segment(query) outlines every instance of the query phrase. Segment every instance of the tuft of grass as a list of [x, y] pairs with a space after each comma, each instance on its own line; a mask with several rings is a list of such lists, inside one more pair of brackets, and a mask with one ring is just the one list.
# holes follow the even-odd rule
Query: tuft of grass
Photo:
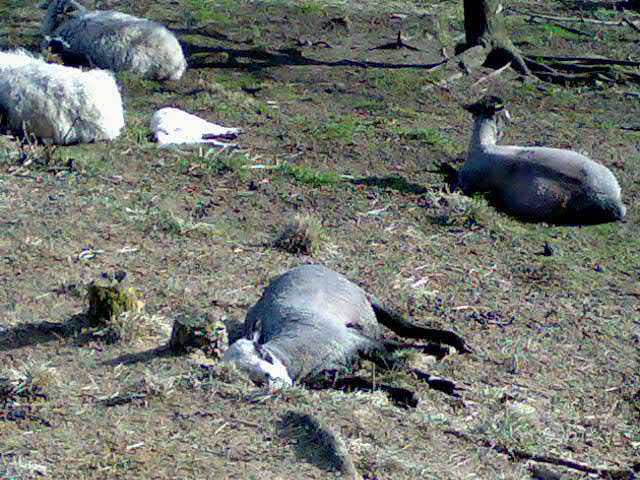
[[449, 156], [459, 155], [464, 151], [464, 147], [460, 143], [455, 141], [448, 136], [437, 129], [429, 127], [424, 127], [420, 128], [397, 128], [392, 132], [403, 140], [416, 141], [428, 145]]
[[240, 152], [236, 150], [231, 150], [224, 148], [214, 147], [205, 149], [199, 148], [191, 158], [187, 158], [180, 161], [179, 165], [186, 173], [193, 174], [196, 172], [201, 172], [212, 173], [218, 175], [223, 175], [236, 172], [241, 172], [243, 168], [249, 164], [255, 162], [244, 152]]
[[393, 95], [406, 96], [407, 92], [418, 91], [420, 85], [424, 84], [424, 74], [418, 70], [408, 69], [398, 69], [394, 70], [384, 70], [374, 73], [370, 84], [378, 90], [385, 91]]
[[337, 183], [340, 181], [340, 177], [336, 174], [332, 172], [320, 171], [308, 167], [287, 163], [281, 163], [275, 170], [292, 178], [297, 182], [309, 185], [316, 186], [332, 185]]
[[185, 236], [193, 234], [206, 235], [210, 235], [218, 230], [214, 225], [204, 222], [194, 222], [189, 219], [183, 219], [168, 210], [157, 209], [152, 209], [147, 213], [145, 221], [141, 225], [142, 230], [146, 232], [156, 231], [171, 235], [180, 236]]
[[207, 170], [221, 175], [232, 172], [236, 172], [252, 161], [246, 153], [242, 153], [235, 151], [230, 151], [211, 148], [205, 154], [203, 158]]
[[286, 224], [274, 242], [274, 246], [290, 253], [295, 254], [299, 254], [312, 255], [318, 252], [323, 242], [324, 234], [321, 223], [318, 219], [308, 215], [303, 215], [297, 214], [290, 222]]
[[318, 131], [321, 137], [328, 140], [334, 140], [348, 143], [352, 141], [354, 133], [359, 132], [360, 127], [351, 123], [331, 122], [333, 123], [328, 123], [321, 126]]
[[130, 122], [130, 123], [126, 133], [128, 139], [138, 145], [143, 145], [149, 143], [151, 136], [151, 132], [149, 128], [145, 125], [140, 122], [135, 122]]
[[109, 322], [109, 331], [107, 337], [114, 339], [122, 343], [135, 345], [140, 344], [144, 345], [149, 344], [153, 345], [165, 343], [169, 337], [170, 328], [168, 319], [159, 315], [152, 315], [145, 312], [136, 312], [128, 311], [120, 314]]
[[140, 79], [139, 81], [139, 85], [150, 93], [157, 93], [162, 91], [163, 90], [163, 86], [162, 85], [159, 81], [153, 80], [144, 79]]
[[353, 142], [355, 136], [366, 132], [369, 127], [362, 119], [354, 115], [345, 115], [335, 116], [328, 121], [317, 125], [315, 120], [312, 121], [311, 135], [325, 141], [331, 141], [344, 144]]
[[444, 194], [433, 198], [429, 210], [433, 210], [428, 218], [434, 225], [449, 226], [461, 226], [467, 228], [473, 228], [485, 225], [489, 222], [489, 217], [497, 215], [483, 197], [478, 196], [470, 197], [455, 193], [453, 194]]
[[567, 39], [577, 39], [581, 38], [581, 35], [555, 24], [545, 23], [541, 25], [543, 30], [547, 32], [550, 35], [556, 35], [562, 38]]

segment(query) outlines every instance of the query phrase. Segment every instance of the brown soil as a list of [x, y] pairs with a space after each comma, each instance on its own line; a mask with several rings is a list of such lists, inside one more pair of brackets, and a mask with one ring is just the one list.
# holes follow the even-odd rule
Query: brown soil
[[[343, 444], [359, 475], [366, 479], [533, 478], [529, 467], [542, 465], [568, 479], [589, 477], [575, 468], [528, 460], [517, 452], [564, 459], [597, 469], [637, 471], [640, 454], [640, 231], [639, 208], [640, 152], [638, 85], [598, 83], [565, 87], [524, 80], [511, 70], [477, 84], [492, 71], [482, 67], [456, 78], [457, 67], [431, 71], [462, 37], [462, 2], [363, 4], [320, 7], [310, 2], [177, 2], [101, 2], [101, 6], [128, 11], [162, 21], [180, 34], [192, 67], [180, 83], [160, 84], [119, 75], [128, 115], [128, 132], [114, 142], [51, 149], [0, 136], [0, 377], [16, 378], [27, 371], [41, 395], [6, 394], [0, 401], [0, 477], [14, 479], [222, 479], [334, 478], [338, 464], [324, 436], [298, 420], [308, 413]], [[429, 388], [422, 380], [402, 372], [375, 372], [378, 381], [416, 391], [421, 403], [415, 408], [399, 408], [382, 392], [353, 392], [297, 387], [280, 392], [264, 392], [239, 374], [214, 366], [198, 355], [171, 356], [163, 348], [174, 317], [183, 312], [206, 312], [226, 322], [232, 337], [269, 279], [292, 266], [316, 261], [342, 272], [421, 325], [451, 329], [465, 338], [475, 351], [438, 360], [417, 354], [425, 370], [465, 388], [459, 399]], [[620, 181], [629, 215], [624, 223], [579, 228], [522, 223], [494, 210], [481, 198], [469, 199], [450, 189], [437, 169], [442, 161], [457, 166], [464, 157], [471, 121], [461, 105], [487, 93], [504, 97], [514, 118], [506, 143], [560, 146], [584, 152], [611, 168]], [[617, 59], [638, 58], [638, 33], [628, 26], [579, 25], [588, 34], [572, 37], [507, 11], [507, 25], [516, 44], [527, 54], [568, 56], [603, 55]], [[110, 343], [82, 324], [86, 286], [103, 271], [124, 270], [144, 301], [146, 314], [138, 314], [127, 341]], [[165, 104], [179, 106], [215, 122], [243, 128], [236, 153], [201, 148], [163, 149], [148, 141], [150, 114]], [[0, 46], [37, 46], [39, 10], [19, 2], [1, 2]], [[274, 242], [295, 214], [314, 218], [321, 227], [311, 256], [275, 249]], [[588, 15], [609, 20], [636, 14], [562, 2], [547, 2], [535, 11], [560, 16]], [[395, 41], [398, 30], [413, 49], [377, 48]], [[555, 248], [553, 256], [541, 255], [546, 242]], [[510, 6], [522, 11], [535, 7], [524, 2]], [[372, 378], [370, 365], [361, 374]]]

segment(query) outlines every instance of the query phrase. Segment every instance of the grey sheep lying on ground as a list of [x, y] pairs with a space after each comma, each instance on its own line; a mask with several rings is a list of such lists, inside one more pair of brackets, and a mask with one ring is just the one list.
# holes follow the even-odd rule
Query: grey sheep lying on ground
[[544, 147], [526, 147], [497, 145], [504, 121], [510, 118], [501, 99], [494, 96], [488, 96], [465, 108], [473, 115], [474, 125], [468, 155], [459, 173], [459, 185], [466, 194], [488, 192], [494, 201], [515, 216], [527, 221], [544, 221], [561, 224], [593, 224], [622, 220], [626, 210], [621, 200], [621, 191], [617, 180], [609, 169], [585, 156], [570, 150]]
[[223, 360], [234, 363], [249, 374], [252, 379], [259, 383], [272, 382], [288, 384], [309, 380], [326, 371], [349, 369], [361, 358], [380, 359], [385, 362], [393, 363], [386, 345], [383, 341], [380, 323], [403, 336], [437, 341], [455, 346], [461, 352], [469, 351], [460, 337], [447, 331], [418, 327], [404, 320], [380, 306], [378, 302], [358, 286], [340, 274], [320, 265], [305, 265], [289, 270], [272, 281], [256, 304], [250, 309], [244, 324], [243, 337], [231, 345]]
[[[103, 10], [89, 10], [73, 0], [49, 0], [46, 4], [47, 14], [42, 25], [42, 32], [48, 39], [46, 44], [55, 40], [61, 44], [62, 53], [95, 66], [118, 72], [126, 71], [143, 78], [162, 80], [179, 80], [186, 70], [187, 64], [181, 47], [174, 34], [160, 24], [120, 12]], [[78, 11], [74, 17], [66, 14], [70, 8]]]
[[28, 136], [32, 135], [41, 140], [61, 144], [71, 144], [116, 139], [125, 124], [121, 96], [114, 78], [109, 72], [102, 70], [87, 71], [44, 62], [23, 51], [0, 52], [0, 116], [5, 125]]

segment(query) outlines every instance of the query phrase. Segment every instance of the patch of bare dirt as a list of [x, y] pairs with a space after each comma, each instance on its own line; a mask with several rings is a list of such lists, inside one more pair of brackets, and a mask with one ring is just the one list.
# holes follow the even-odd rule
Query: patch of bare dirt
[[[640, 139], [633, 127], [640, 117], [636, 84], [594, 84], [563, 88], [547, 83], [522, 81], [512, 70], [487, 79], [488, 68], [455, 78], [424, 68], [442, 61], [462, 34], [461, 1], [391, 8], [367, 4], [351, 7], [286, 6], [277, 2], [243, 3], [232, 12], [226, 2], [205, 7], [220, 16], [198, 21], [195, 3], [161, 2], [146, 14], [178, 30], [192, 66], [181, 83], [162, 85], [119, 76], [128, 111], [128, 132], [116, 142], [56, 149], [50, 156], [40, 146], [21, 147], [9, 136], [0, 137], [0, 378], [26, 379], [47, 397], [10, 396], [0, 398], [0, 478], [172, 478], [326, 478], [350, 475], [331, 450], [336, 443], [362, 479], [475, 478], [538, 478], [529, 468], [541, 464], [566, 479], [637, 477], [640, 440], [637, 397], [640, 354], [638, 228]], [[318, 261], [349, 276], [421, 325], [454, 330], [468, 341], [475, 353], [434, 358], [417, 354], [430, 373], [465, 388], [457, 398], [432, 389], [417, 377], [401, 372], [374, 372], [378, 379], [414, 392], [420, 401], [416, 408], [398, 408], [386, 393], [296, 387], [275, 393], [261, 390], [237, 373], [206, 364], [195, 356], [171, 356], [164, 348], [167, 327], [180, 312], [206, 312], [225, 321], [232, 337], [269, 279], [292, 266]], [[489, 91], [505, 97], [514, 118], [506, 143], [564, 146], [586, 152], [612, 169], [620, 181], [629, 215], [624, 223], [581, 228], [523, 224], [496, 211], [480, 198], [470, 199], [450, 190], [437, 168], [442, 161], [457, 165], [464, 157], [471, 120], [459, 106]], [[154, 331], [134, 342], [109, 343], [83, 333], [76, 316], [86, 310], [85, 287], [103, 271], [124, 270], [142, 297]], [[243, 128], [239, 153], [160, 149], [148, 141], [148, 122], [154, 109], [175, 104], [213, 121]], [[511, 16], [508, 25], [522, 49], [531, 53], [634, 55], [636, 43], [616, 27], [583, 41]], [[274, 247], [279, 235], [296, 214], [312, 219], [322, 241], [306, 255]], [[20, 21], [42, 13], [22, 4], [0, 27], [2, 47], [38, 44], [37, 24]], [[299, 419], [308, 416], [330, 432], [321, 435]], [[544, 13], [573, 14], [554, 2]], [[110, 7], [129, 11], [130, 2], [109, 2]], [[554, 245], [553, 256], [542, 255], [546, 243]], [[394, 48], [399, 31], [407, 48]], [[371, 366], [360, 373], [371, 378]]]

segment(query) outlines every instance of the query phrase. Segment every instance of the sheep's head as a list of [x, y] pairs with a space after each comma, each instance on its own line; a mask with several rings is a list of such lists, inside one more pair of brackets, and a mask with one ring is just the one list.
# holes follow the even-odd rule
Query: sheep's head
[[270, 387], [286, 385], [292, 385], [293, 382], [289, 376], [286, 368], [279, 359], [278, 359], [266, 349], [258, 346], [253, 342], [247, 339], [239, 339], [231, 345], [224, 355], [223, 361], [233, 363], [239, 368], [247, 372], [253, 381], [260, 384], [266, 384]]
[[502, 137], [507, 124], [511, 121], [511, 117], [502, 99], [496, 96], [489, 95], [472, 104], [465, 105], [464, 108], [472, 114], [475, 119], [487, 119], [495, 121], [496, 129], [496, 140], [498, 140]]
[[505, 107], [503, 100], [497, 96], [489, 95], [472, 104], [465, 105], [464, 108], [468, 111], [475, 117], [491, 118], [498, 112], [503, 111]]

